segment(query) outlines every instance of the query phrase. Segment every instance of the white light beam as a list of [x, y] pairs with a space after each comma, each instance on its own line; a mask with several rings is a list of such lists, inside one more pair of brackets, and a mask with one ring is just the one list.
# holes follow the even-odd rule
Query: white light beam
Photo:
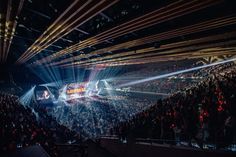
[[164, 78], [176, 75], [185, 73], [194, 71], [209, 67], [217, 65], [226, 63], [236, 61], [236, 58], [231, 58], [233, 59], [230, 59], [222, 61], [209, 64], [196, 67], [188, 69], [183, 70], [170, 73], [156, 76], [144, 79], [134, 81], [119, 85], [118, 87], [122, 87], [129, 86], [142, 83], [155, 80]]

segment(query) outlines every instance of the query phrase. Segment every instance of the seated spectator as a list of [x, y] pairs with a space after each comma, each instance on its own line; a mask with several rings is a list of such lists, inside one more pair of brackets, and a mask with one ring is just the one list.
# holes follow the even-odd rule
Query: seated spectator
[[226, 147], [236, 141], [236, 125], [235, 118], [236, 114], [235, 105], [235, 97], [236, 93], [235, 88], [236, 84], [236, 67], [231, 64], [226, 64], [224, 65], [220, 65], [204, 70], [210, 74], [210, 75], [197, 84], [181, 92], [174, 93], [168, 98], [158, 101], [157, 104], [144, 111], [139, 113], [129, 120], [119, 124], [113, 129], [123, 139], [132, 134], [136, 137], [149, 138], [156, 138], [160, 139], [166, 143], [173, 143], [167, 141], [175, 141], [175, 144], [179, 144], [182, 141], [187, 141], [191, 145], [193, 140], [203, 149], [203, 143], [215, 143], [217, 148]]

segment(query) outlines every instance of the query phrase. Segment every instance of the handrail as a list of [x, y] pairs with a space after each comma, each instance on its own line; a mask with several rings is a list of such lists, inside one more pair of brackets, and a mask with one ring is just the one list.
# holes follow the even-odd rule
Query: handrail
[[[142, 142], [146, 143], [155, 144], [167, 144], [173, 146], [188, 146], [189, 141], [183, 140], [177, 140], [163, 139], [159, 139], [141, 138], [134, 138], [133, 142], [134, 141], [137, 144]], [[218, 150], [219, 148], [218, 149], [217, 145], [222, 144], [226, 144], [226, 146], [219, 149], [221, 150], [226, 151], [231, 151], [236, 152], [236, 140], [235, 142], [231, 142], [229, 143], [221, 141], [211, 142], [207, 142], [203, 141], [202, 144], [203, 145], [202, 149], [207, 149]], [[107, 135], [105, 136], [100, 137], [100, 139], [104, 139], [121, 140], [125, 140], [118, 137], [120, 136], [114, 135]], [[199, 146], [193, 146], [199, 144], [196, 142], [191, 142], [192, 147], [197, 148], [199, 147], [200, 148]], [[129, 142], [129, 137], [128, 139], [124, 139], [128, 141], [125, 142]]]

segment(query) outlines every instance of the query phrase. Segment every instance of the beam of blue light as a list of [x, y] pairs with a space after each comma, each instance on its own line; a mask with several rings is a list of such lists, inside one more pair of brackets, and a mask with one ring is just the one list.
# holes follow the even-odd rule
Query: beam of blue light
[[63, 88], [61, 93], [60, 94], [58, 99], [61, 101], [65, 101], [67, 98], [66, 92], [67, 86], [66, 84]]
[[32, 112], [33, 112], [36, 117], [37, 122], [39, 120], [39, 116], [37, 112], [35, 112], [34, 108], [31, 107], [30, 104], [34, 96], [34, 91], [36, 87], [37, 86], [33, 86], [30, 90], [28, 90], [25, 94], [20, 97], [20, 101], [22, 105], [30, 107]]
[[134, 81], [119, 85], [118, 87], [122, 87], [129, 86], [142, 83], [155, 80], [164, 78], [176, 75], [190, 72], [213, 66], [223, 64], [230, 62], [236, 61], [236, 58], [231, 58], [233, 59], [230, 59], [222, 61], [209, 64], [196, 67], [188, 69], [183, 70], [170, 73], [156, 76]]
[[29, 106], [29, 104], [30, 104], [32, 99], [34, 95], [34, 91], [36, 86], [33, 86], [32, 88], [23, 95], [20, 97], [20, 101], [22, 105], [23, 104], [25, 106]]
[[52, 82], [50, 83], [41, 84], [38, 86], [42, 86], [53, 87], [58, 87], [56, 82]]
[[37, 76], [46, 83], [50, 82], [54, 82], [56, 83], [58, 87], [63, 83], [59, 81], [63, 79], [62, 78], [61, 72], [59, 68], [52, 67], [42, 66], [36, 68], [34, 67], [30, 67], [29, 65], [30, 70]]

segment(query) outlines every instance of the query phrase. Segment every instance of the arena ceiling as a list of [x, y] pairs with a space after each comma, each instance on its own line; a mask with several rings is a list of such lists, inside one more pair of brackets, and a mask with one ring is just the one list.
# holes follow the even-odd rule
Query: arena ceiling
[[161, 62], [164, 61], [202, 58], [226, 55], [236, 55], [236, 7], [234, 0], [145, 0], [43, 0], [0, 0], [0, 60], [1, 64], [12, 65], [22, 65], [32, 67], [38, 66], [63, 67], [82, 67], [87, 68], [93, 66], [119, 66]]

